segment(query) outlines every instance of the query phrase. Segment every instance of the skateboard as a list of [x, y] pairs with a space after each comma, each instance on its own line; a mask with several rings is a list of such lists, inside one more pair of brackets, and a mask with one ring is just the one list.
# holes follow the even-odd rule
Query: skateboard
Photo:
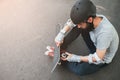
[[[52, 73], [53, 73], [57, 66], [57, 65], [61, 65], [60, 56], [60, 45], [58, 48], [55, 43], [54, 49], [54, 53], [53, 62], [53, 66], [51, 72]], [[63, 27], [59, 24], [57, 24], [56, 27], [56, 35], [59, 33], [62, 28]]]
[[[59, 47], [55, 45], [57, 44], [54, 44], [54, 50], [51, 51], [54, 52], [53, 60], [53, 64], [52, 68], [51, 73], [53, 73], [57, 66], [57, 65], [61, 65], [61, 61], [60, 57], [65, 58], [68, 56], [64, 53], [61, 54], [60, 51], [60, 45]], [[56, 35], [59, 33], [62, 28], [60, 24], [59, 23], [56, 27]], [[47, 50], [51, 52], [50, 47], [46, 49], [49, 49]]]

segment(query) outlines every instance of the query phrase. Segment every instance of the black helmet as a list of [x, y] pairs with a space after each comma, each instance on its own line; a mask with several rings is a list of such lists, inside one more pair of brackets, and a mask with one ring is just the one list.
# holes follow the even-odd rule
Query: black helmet
[[78, 0], [74, 5], [71, 10], [70, 16], [72, 21], [73, 21], [74, 24], [79, 24], [80, 22], [84, 22], [86, 20], [91, 16], [96, 16], [96, 8], [94, 4], [89, 0]]

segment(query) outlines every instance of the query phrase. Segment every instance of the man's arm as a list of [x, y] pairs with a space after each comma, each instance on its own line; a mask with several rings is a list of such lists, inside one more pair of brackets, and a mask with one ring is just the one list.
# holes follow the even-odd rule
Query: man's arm
[[[92, 54], [85, 56], [80, 56], [72, 54], [71, 54], [67, 52], [65, 53], [69, 56], [66, 58], [60, 58], [65, 61], [66, 61], [66, 60], [70, 62], [85, 62], [97, 64], [104, 62], [103, 61], [104, 55], [105, 57], [106, 50], [100, 50], [98, 48], [94, 54]], [[90, 55], [91, 55], [91, 56], [90, 57]], [[90, 60], [90, 58], [91, 58], [91, 59]]]
[[68, 32], [75, 26], [71, 20], [72, 19], [68, 19], [68, 20], [65, 24], [63, 29], [59, 32], [55, 39], [55, 42], [57, 46], [60, 46], [61, 43], [63, 43], [63, 40], [67, 32]]
[[[107, 50], [101, 50], [97, 49], [96, 52], [97, 55], [102, 61], [105, 55], [106, 51]], [[89, 62], [88, 56], [80, 56], [81, 61], [85, 62]], [[96, 61], [95, 57], [92, 58], [93, 62], [96, 62], [97, 60]]]
[[67, 25], [65, 26], [64, 27], [58, 34], [55, 39], [55, 42], [57, 46], [60, 46], [63, 42], [63, 40], [65, 36], [65, 34], [71, 30], [71, 27]]
[[[97, 62], [100, 60], [103, 60], [104, 57], [107, 49], [110, 47], [110, 44], [112, 40], [112, 34], [108, 32], [103, 32], [105, 33], [102, 33], [98, 36], [97, 41], [96, 49], [97, 47], [96, 51], [96, 55], [93, 55], [92, 60], [92, 61], [96, 63]], [[91, 60], [91, 55], [87, 56], [80, 56], [81, 61], [85, 62], [89, 62], [90, 64]], [[94, 52], [94, 54], [95, 54], [95, 53]], [[94, 57], [95, 57], [95, 58], [94, 59]], [[99, 59], [98, 60], [98, 58], [99, 58]], [[97, 60], [96, 61], [96, 59], [97, 59]]]
[[69, 32], [71, 29], [71, 27], [67, 25], [66, 26], [65, 25], [63, 29], [65, 32]]
[[[95, 53], [87, 55], [88, 56], [80, 56], [72, 54], [69, 54], [68, 52], [68, 57], [66, 59], [67, 61], [72, 62], [81, 62], [81, 61], [90, 63], [91, 65], [91, 63], [96, 64], [104, 63], [104, 60], [103, 59], [105, 55], [107, 50], [110, 46], [110, 44], [112, 40], [112, 34], [108, 32], [104, 32], [100, 34], [97, 38], [97, 43], [96, 48], [97, 48]], [[65, 60], [64, 58], [63, 60]]]

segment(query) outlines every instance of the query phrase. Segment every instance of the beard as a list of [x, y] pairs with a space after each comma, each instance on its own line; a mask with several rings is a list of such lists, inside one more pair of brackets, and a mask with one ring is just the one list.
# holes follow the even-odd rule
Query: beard
[[86, 28], [88, 31], [93, 31], [94, 29], [94, 25], [92, 21], [92, 23], [86, 22], [87, 25]]

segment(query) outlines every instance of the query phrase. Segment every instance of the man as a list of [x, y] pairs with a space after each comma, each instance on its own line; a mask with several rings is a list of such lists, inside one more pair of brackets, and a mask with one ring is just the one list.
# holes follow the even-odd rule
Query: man
[[[70, 17], [70, 18], [67, 22], [64, 27], [59, 33], [56, 37], [55, 40], [57, 46], [61, 46], [61, 52], [66, 54], [68, 55], [67, 58], [61, 58], [63, 61], [63, 65], [64, 63], [67, 67], [69, 69], [73, 72], [79, 75], [85, 75], [93, 73], [97, 71], [104, 66], [112, 62], [112, 60], [114, 57], [118, 48], [119, 42], [119, 38], [117, 33], [114, 27], [105, 16], [101, 15], [97, 15], [96, 12], [96, 8], [94, 4], [89, 0], [78, 0], [74, 5], [71, 10]], [[81, 34], [86, 44], [89, 49], [90, 50], [89, 55], [84, 56], [80, 55], [75, 55], [75, 53], [72, 53], [66, 52], [67, 46], [79, 36]], [[65, 34], [69, 31], [70, 31], [67, 35]]]

